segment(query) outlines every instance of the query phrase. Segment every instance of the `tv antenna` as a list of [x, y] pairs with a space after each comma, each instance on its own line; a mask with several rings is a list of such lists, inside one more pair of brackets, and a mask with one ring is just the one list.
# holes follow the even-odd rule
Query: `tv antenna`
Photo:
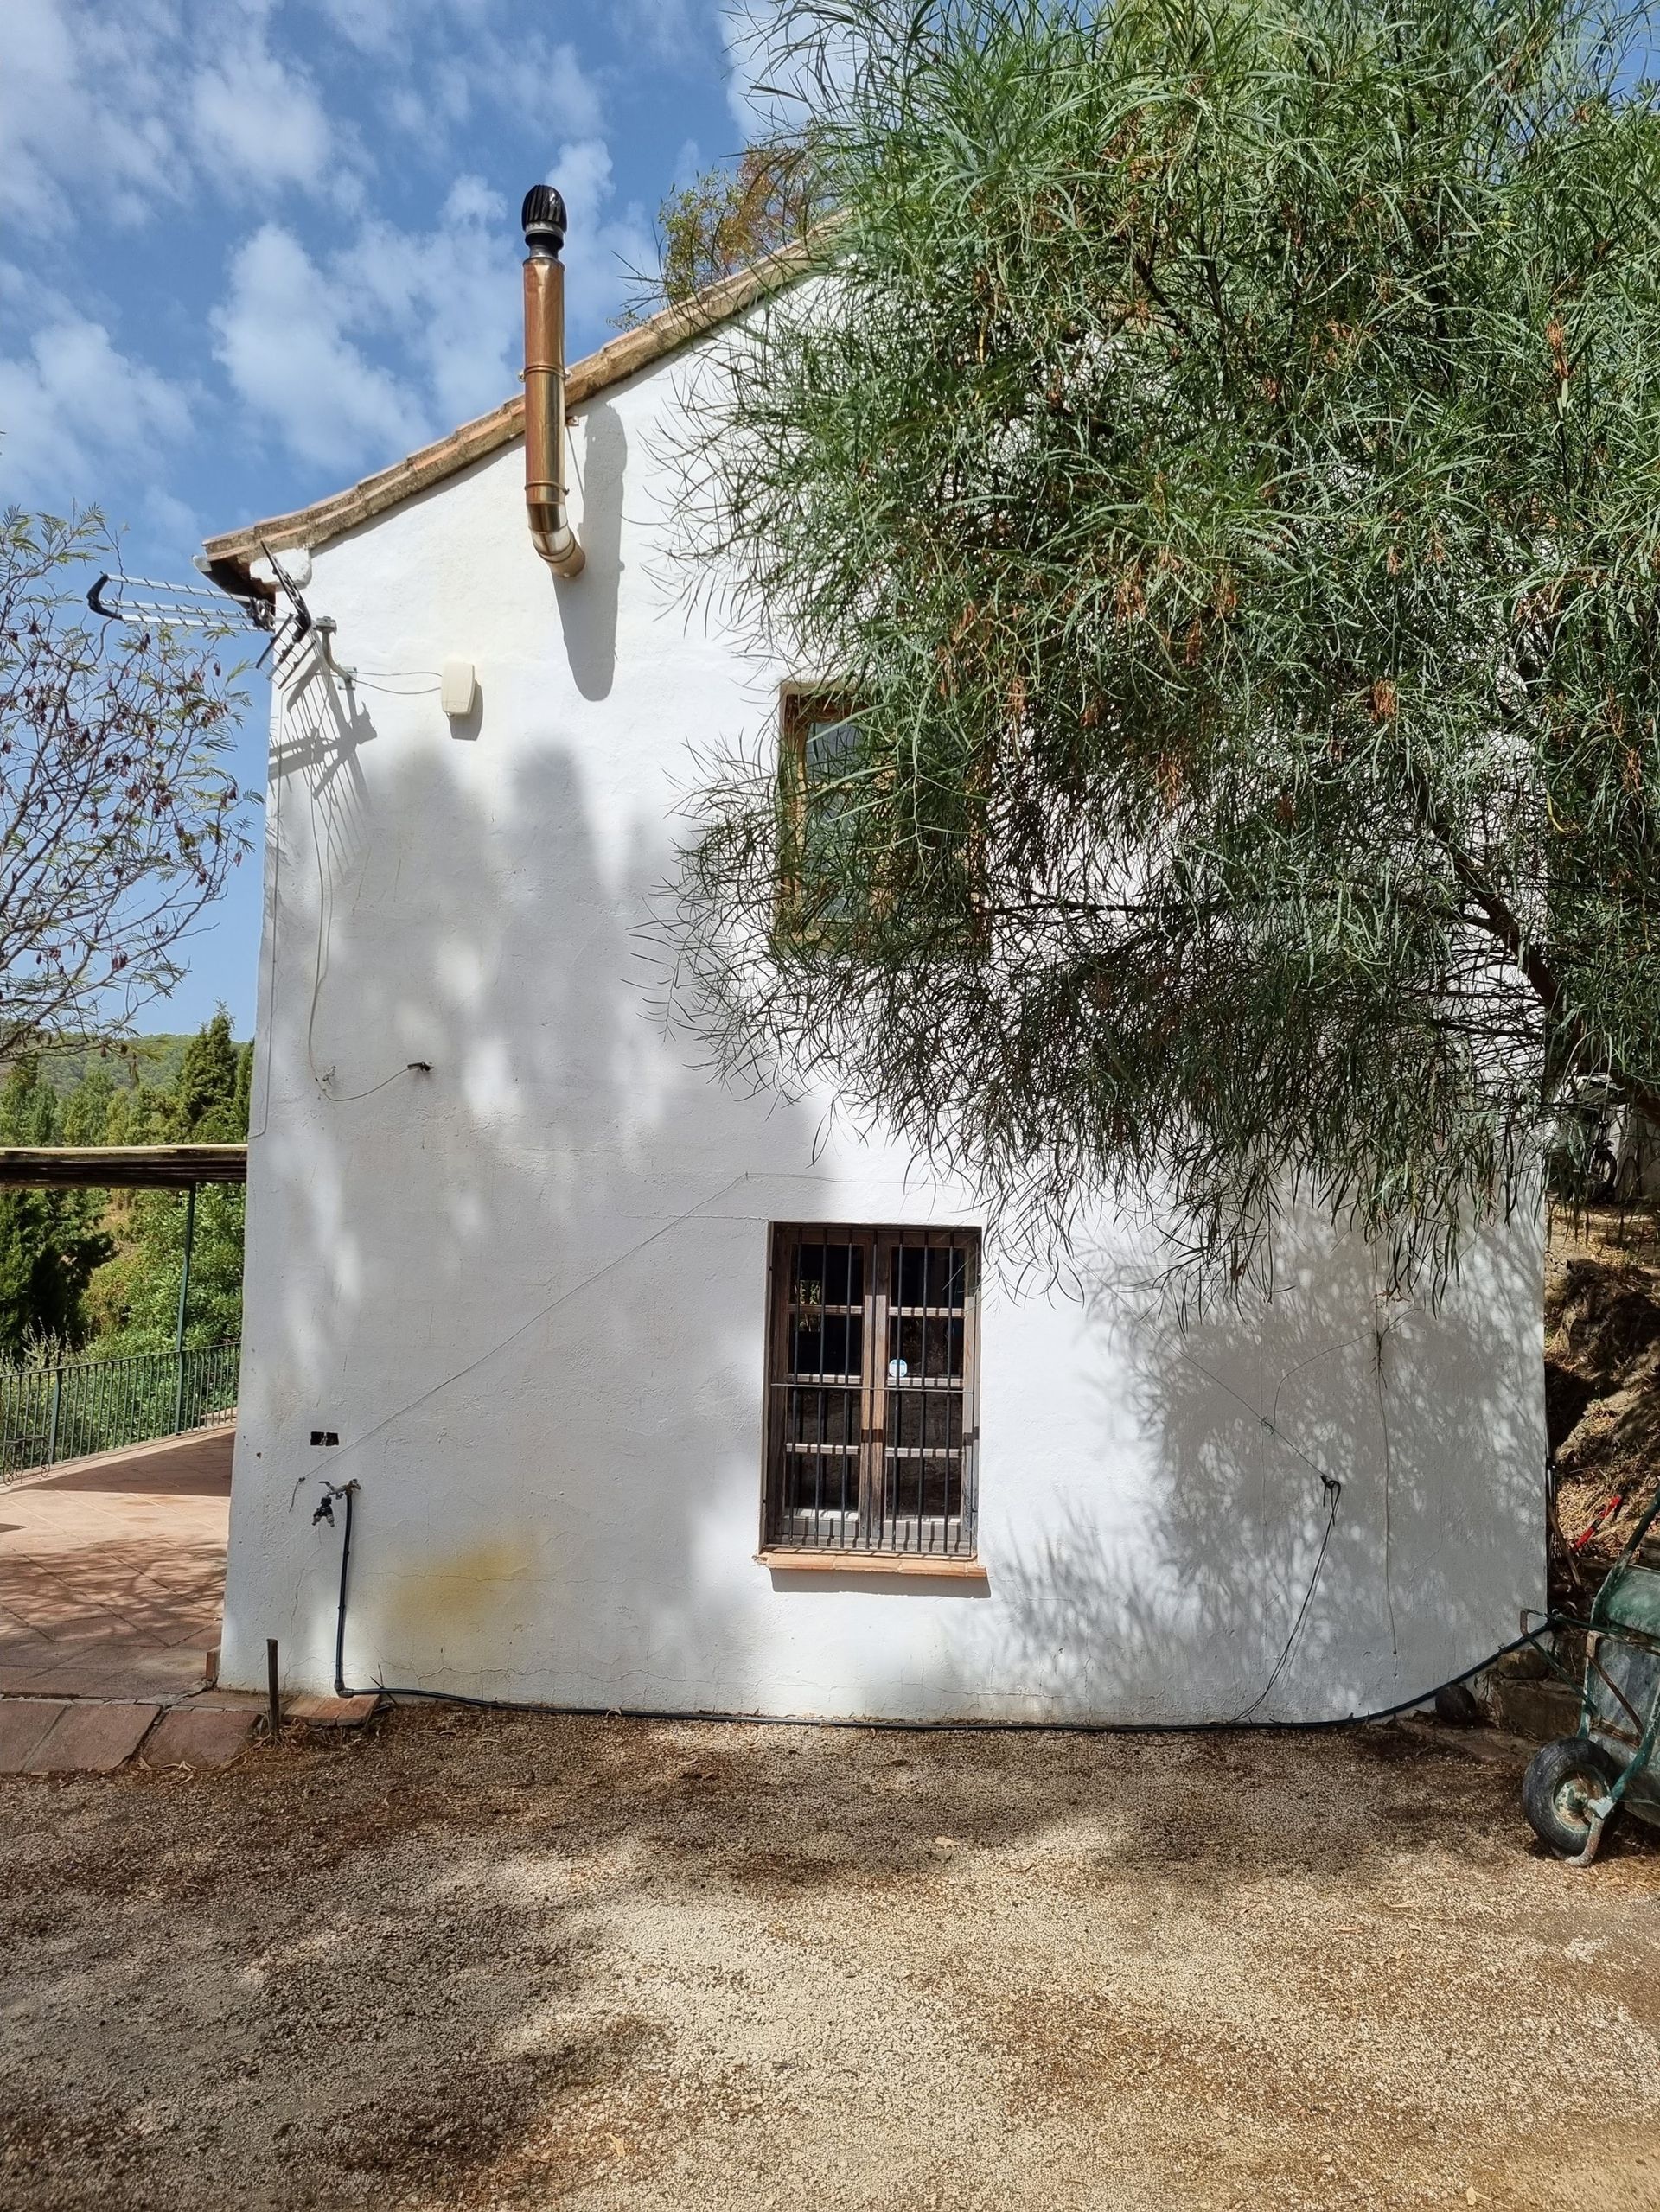
[[266, 547], [263, 546], [275, 581], [270, 589], [253, 583], [239, 590], [210, 579], [182, 583], [107, 572], [100, 574], [86, 595], [89, 609], [103, 620], [142, 628], [161, 628], [221, 633], [243, 627], [264, 633], [269, 641], [255, 666], [272, 657], [272, 675], [279, 681], [316, 625], [304, 600]]

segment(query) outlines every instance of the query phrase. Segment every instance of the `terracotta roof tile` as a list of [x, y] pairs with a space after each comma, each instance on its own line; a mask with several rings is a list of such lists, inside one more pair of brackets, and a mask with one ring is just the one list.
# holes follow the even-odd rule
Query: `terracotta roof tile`
[[[263, 551], [300, 546], [316, 549], [470, 465], [523, 435], [522, 394], [354, 485], [303, 508], [205, 539], [208, 560], [246, 571]], [[565, 405], [571, 411], [738, 313], [805, 271], [810, 247], [796, 245], [734, 273], [679, 304], [670, 306], [568, 367]]]

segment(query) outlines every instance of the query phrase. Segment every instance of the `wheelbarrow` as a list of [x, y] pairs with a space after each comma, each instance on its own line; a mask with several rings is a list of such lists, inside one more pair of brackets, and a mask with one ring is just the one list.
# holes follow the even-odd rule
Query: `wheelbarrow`
[[1548, 1847], [1576, 1865], [1589, 1865], [1597, 1855], [1608, 1821], [1621, 1806], [1646, 1821], [1660, 1825], [1660, 1775], [1654, 1762], [1657, 1737], [1660, 1735], [1660, 1489], [1601, 1584], [1585, 1622], [1586, 1649], [1578, 1733], [1541, 1749], [1527, 1769], [1523, 1788], [1523, 1805], [1534, 1831]]

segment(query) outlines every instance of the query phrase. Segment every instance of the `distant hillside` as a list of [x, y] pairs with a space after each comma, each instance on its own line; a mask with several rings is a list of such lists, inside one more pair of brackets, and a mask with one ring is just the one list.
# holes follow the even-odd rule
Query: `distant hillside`
[[[163, 1034], [52, 1049], [41, 1054], [41, 1076], [61, 1098], [72, 1093], [94, 1066], [102, 1065], [118, 1087], [136, 1088], [141, 1082], [153, 1089], [170, 1089], [176, 1079], [190, 1033]], [[0, 1063], [0, 1078], [3, 1078], [4, 1066]]]

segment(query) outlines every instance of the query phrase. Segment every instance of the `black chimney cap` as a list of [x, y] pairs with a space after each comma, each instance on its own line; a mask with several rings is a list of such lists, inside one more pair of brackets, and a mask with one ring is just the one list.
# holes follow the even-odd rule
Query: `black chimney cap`
[[527, 247], [534, 253], [540, 252], [557, 258], [564, 243], [567, 226], [566, 209], [561, 194], [549, 184], [539, 184], [533, 187], [524, 198], [521, 212], [521, 226]]

